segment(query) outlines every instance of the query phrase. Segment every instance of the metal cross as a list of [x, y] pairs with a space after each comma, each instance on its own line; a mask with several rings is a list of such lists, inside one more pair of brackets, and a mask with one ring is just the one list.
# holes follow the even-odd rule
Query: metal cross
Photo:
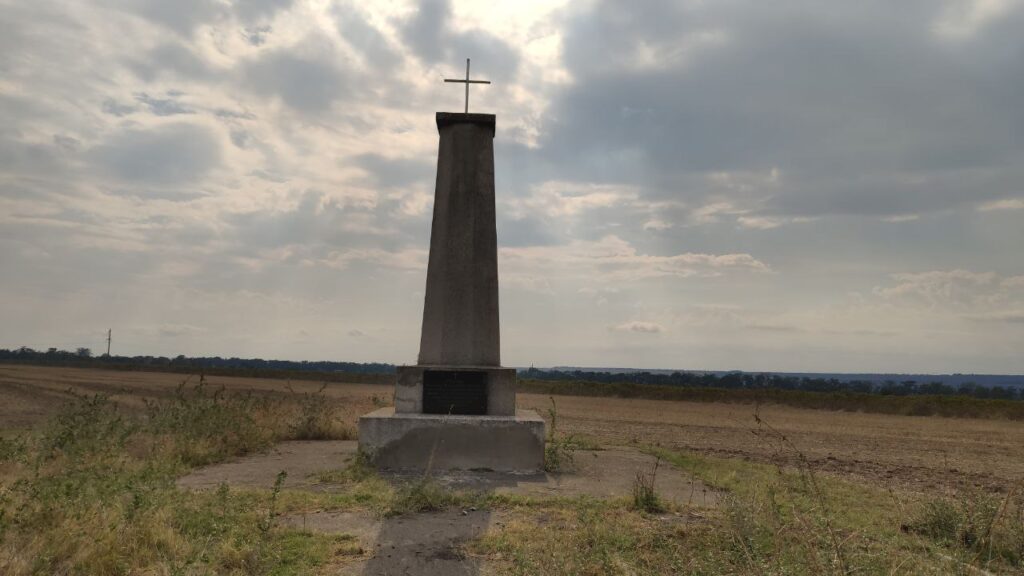
[[465, 83], [466, 86], [465, 91], [465, 113], [468, 113], [469, 85], [472, 84], [490, 84], [490, 81], [476, 80], [470, 80], [469, 76], [470, 68], [470, 59], [467, 58], [466, 71], [466, 79], [444, 79], [444, 82], [459, 83]]

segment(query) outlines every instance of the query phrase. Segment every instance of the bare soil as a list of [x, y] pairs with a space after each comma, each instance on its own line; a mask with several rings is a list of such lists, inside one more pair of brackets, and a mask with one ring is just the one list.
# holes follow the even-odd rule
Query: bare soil
[[[1019, 421], [873, 414], [815, 410], [773, 405], [756, 406], [748, 405], [586, 397], [556, 397], [559, 425], [565, 432], [585, 435], [608, 445], [651, 444], [673, 449], [690, 450], [707, 455], [786, 465], [795, 464], [801, 453], [815, 470], [880, 485], [923, 492], [975, 489], [1002, 491], [1024, 480], [1024, 423]], [[550, 398], [522, 394], [519, 399], [520, 407], [544, 410], [550, 406]], [[780, 435], [786, 438], [786, 445], [776, 439]], [[756, 414], [764, 424], [757, 423]]]
[[290, 441], [277, 444], [264, 453], [251, 455], [197, 469], [178, 480], [178, 486], [190, 489], [213, 489], [224, 483], [233, 486], [270, 489], [274, 486], [278, 474], [283, 471], [287, 474], [281, 487], [291, 489], [319, 489], [314, 475], [318, 472], [341, 469], [351, 460], [358, 448], [357, 441]]

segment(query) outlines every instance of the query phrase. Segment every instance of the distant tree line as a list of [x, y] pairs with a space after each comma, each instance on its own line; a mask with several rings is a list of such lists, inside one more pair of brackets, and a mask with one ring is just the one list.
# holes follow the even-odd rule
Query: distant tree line
[[189, 369], [230, 369], [317, 372], [343, 372], [361, 374], [386, 374], [395, 372], [395, 366], [390, 364], [322, 361], [299, 361], [209, 357], [188, 357], [181, 355], [172, 358], [160, 356], [94, 356], [89, 348], [78, 348], [74, 352], [52, 348], [41, 352], [25, 346], [12, 350], [0, 349], [0, 362], [12, 362], [41, 365], [93, 367], [130, 367], [138, 369], [153, 368], [174, 368], [178, 371]]
[[531, 368], [517, 372], [520, 378], [536, 380], [642, 384], [681, 387], [759, 390], [775, 389], [825, 393], [846, 392], [892, 396], [934, 395], [943, 396], [965, 396], [986, 399], [1024, 400], [1024, 389], [1005, 386], [985, 386], [970, 382], [955, 386], [939, 382], [921, 382], [914, 380], [873, 382], [864, 380], [845, 381], [834, 378], [818, 378], [759, 373], [731, 373], [721, 374], [682, 372], [664, 373], [638, 372], [598, 372], [575, 370], [568, 371]]
[[[924, 382], [913, 380], [875, 382], [864, 380], [845, 380], [764, 373], [703, 373], [691, 372], [655, 373], [643, 371], [635, 372], [610, 372], [542, 369], [532, 368], [518, 371], [518, 378], [526, 380], [652, 385], [687, 388], [708, 388], [734, 390], [786, 390], [823, 393], [852, 393], [891, 396], [914, 396], [918, 395], [957, 396], [999, 400], [1024, 400], [1024, 387], [989, 386], [968, 382], [956, 386], [940, 382]], [[74, 352], [52, 348], [42, 351], [23, 347], [15, 349], [0, 349], [0, 362], [61, 366], [98, 367], [144, 370], [149, 369], [180, 372], [210, 370], [249, 376], [281, 377], [285, 373], [310, 373], [308, 377], [315, 378], [314, 373], [343, 373], [376, 376], [358, 381], [382, 382], [397, 370], [394, 364], [321, 361], [300, 361], [207, 357], [106, 356], [94, 356], [89, 348], [77, 348]]]

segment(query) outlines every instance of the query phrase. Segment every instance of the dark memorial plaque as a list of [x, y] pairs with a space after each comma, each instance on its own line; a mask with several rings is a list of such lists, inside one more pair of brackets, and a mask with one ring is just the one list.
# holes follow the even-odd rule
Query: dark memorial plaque
[[488, 410], [487, 373], [479, 371], [448, 371], [428, 370], [423, 372], [423, 413], [430, 414], [486, 415]]

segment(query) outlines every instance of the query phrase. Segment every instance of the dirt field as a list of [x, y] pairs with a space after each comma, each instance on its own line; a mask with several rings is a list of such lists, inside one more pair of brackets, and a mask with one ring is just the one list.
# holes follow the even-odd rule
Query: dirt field
[[[874, 483], [925, 492], [975, 487], [1000, 491], [1024, 478], [1024, 424], [1010, 421], [914, 417], [820, 411], [777, 406], [763, 406], [757, 411], [763, 421], [786, 437], [818, 470]], [[688, 449], [711, 455], [790, 464], [797, 456], [793, 449], [780, 449], [780, 442], [770, 440], [754, 419], [755, 407], [742, 405], [586, 397], [556, 397], [559, 431], [570, 434], [579, 434], [603, 446], [652, 444], [674, 449]], [[107, 393], [130, 409], [139, 407], [143, 398], [169, 395], [187, 377], [175, 374], [90, 370], [0, 365], [0, 431], [30, 427], [56, 411], [71, 390], [77, 393]], [[358, 384], [330, 384], [325, 393], [338, 402], [339, 414], [349, 422], [383, 402], [390, 403], [391, 386]], [[285, 380], [209, 377], [208, 385], [236, 391], [289, 394]], [[548, 397], [526, 394], [519, 396], [520, 407], [536, 409], [545, 417], [551, 405]], [[319, 384], [308, 381], [290, 383], [297, 393], [318, 390]]]

